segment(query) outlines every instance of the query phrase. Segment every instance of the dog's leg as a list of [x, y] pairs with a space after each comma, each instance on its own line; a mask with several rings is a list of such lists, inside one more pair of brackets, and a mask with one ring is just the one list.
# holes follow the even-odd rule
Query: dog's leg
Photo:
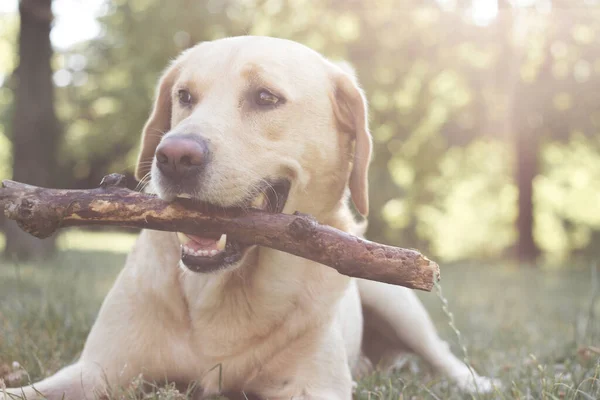
[[375, 320], [380, 322], [366, 328], [379, 330], [378, 334], [386, 339], [385, 341], [393, 347], [382, 353], [380, 348], [379, 353], [388, 355], [395, 352], [399, 354], [401, 349], [409, 349], [425, 359], [436, 370], [446, 375], [453, 380], [464, 390], [471, 391], [488, 392], [492, 390], [494, 385], [499, 386], [498, 382], [479, 376], [470, 369], [450, 351], [448, 344], [439, 337], [433, 324], [426, 310], [418, 298], [411, 290], [401, 287], [365, 280], [357, 280], [362, 303], [365, 310], [365, 320], [371, 321]]
[[[104, 301], [97, 318], [89, 334], [79, 362], [63, 369], [51, 377], [27, 387], [7, 390], [10, 394], [23, 395], [27, 399], [47, 398], [52, 400], [61, 398], [76, 400], [91, 400], [103, 395], [108, 391], [117, 391], [126, 387], [141, 374], [146, 381], [170, 379], [168, 380], [187, 382], [193, 380], [194, 355], [184, 341], [186, 329], [185, 323], [187, 316], [176, 282], [178, 269], [162, 267], [177, 265], [179, 258], [178, 245], [172, 246], [175, 250], [170, 253], [162, 252], [160, 242], [176, 241], [175, 236], [157, 232], [143, 231], [123, 270]], [[11, 397], [0, 395], [0, 400], [7, 400]]]
[[104, 387], [102, 378], [99, 369], [81, 362], [78, 362], [59, 371], [54, 375], [32, 385], [24, 387], [0, 390], [0, 400], [19, 399], [33, 400], [38, 399], [59, 400], [63, 399], [68, 400], [83, 400], [87, 399], [92, 400], [96, 398], [92, 393], [98, 396], [104, 395]]

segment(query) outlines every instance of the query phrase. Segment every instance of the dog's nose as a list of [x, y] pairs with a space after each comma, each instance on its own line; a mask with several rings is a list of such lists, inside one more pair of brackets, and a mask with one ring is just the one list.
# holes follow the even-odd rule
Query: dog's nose
[[208, 147], [206, 141], [198, 136], [172, 136], [163, 140], [157, 148], [155, 154], [158, 169], [165, 175], [170, 178], [176, 179], [201, 172], [206, 164], [208, 157]]

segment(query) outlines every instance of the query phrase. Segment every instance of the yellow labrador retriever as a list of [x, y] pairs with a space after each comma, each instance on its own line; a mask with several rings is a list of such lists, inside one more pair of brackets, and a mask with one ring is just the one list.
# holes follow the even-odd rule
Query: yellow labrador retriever
[[[404, 349], [415, 352], [466, 390], [489, 390], [493, 382], [471, 373], [438, 336], [425, 310], [412, 291], [399, 287], [349, 278], [317, 263], [267, 248], [241, 245], [225, 237], [202, 237], [154, 231], [143, 231], [100, 311], [78, 362], [37, 384], [8, 391], [35, 399], [41, 394], [51, 399], [80, 399], [106, 396], [114, 388], [125, 387], [141, 374], [145, 380], [198, 382], [201, 398], [220, 392], [251, 393], [261, 399], [347, 400], [352, 398], [353, 376], [362, 357], [370, 357], [374, 365], [384, 360], [391, 366]], [[182, 196], [224, 206], [257, 207], [273, 212], [312, 214], [321, 222], [355, 234], [363, 233], [349, 210], [347, 188], [357, 210], [364, 215], [368, 213], [367, 173], [371, 150], [365, 99], [352, 73], [302, 45], [289, 41], [264, 37], [238, 37], [203, 43], [184, 52], [166, 71], [159, 84], [154, 109], [144, 129], [137, 178], [149, 180], [149, 189], [167, 201]]]

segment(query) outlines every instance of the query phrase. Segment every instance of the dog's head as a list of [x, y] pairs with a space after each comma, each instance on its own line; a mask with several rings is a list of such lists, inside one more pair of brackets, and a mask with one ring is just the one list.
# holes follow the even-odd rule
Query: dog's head
[[[366, 101], [351, 71], [330, 62], [317, 53], [295, 42], [265, 37], [238, 37], [203, 43], [183, 53], [166, 71], [160, 81], [153, 111], [143, 130], [142, 145], [135, 177], [141, 180], [150, 180], [150, 186], [162, 199], [171, 200], [176, 197], [189, 197], [224, 207], [236, 206], [262, 208], [272, 212], [304, 212], [322, 219], [343, 205], [347, 186], [357, 210], [365, 216], [368, 211], [367, 171], [371, 152], [371, 139], [368, 131]], [[203, 238], [180, 235], [182, 242], [182, 260], [187, 267], [196, 271], [210, 271], [239, 263], [246, 251], [240, 246], [222, 238]]]

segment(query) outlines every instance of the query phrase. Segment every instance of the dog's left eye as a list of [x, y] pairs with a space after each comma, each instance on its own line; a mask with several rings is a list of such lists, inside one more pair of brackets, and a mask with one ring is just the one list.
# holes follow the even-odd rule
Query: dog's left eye
[[255, 96], [255, 101], [257, 105], [264, 106], [273, 106], [279, 104], [282, 100], [281, 98], [277, 96], [265, 89], [261, 89], [263, 90], [258, 91]]
[[177, 93], [177, 94], [180, 104], [187, 106], [191, 105], [193, 102], [193, 97], [190, 92], [184, 89], [180, 89]]

